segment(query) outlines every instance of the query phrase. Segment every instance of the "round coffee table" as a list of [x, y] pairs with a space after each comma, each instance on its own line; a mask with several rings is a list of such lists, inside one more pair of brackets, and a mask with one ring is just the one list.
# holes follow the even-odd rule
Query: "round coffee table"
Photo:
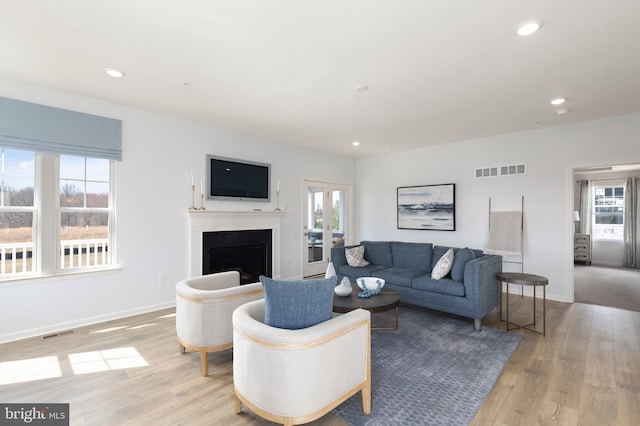
[[371, 328], [375, 330], [398, 330], [398, 314], [400, 295], [395, 291], [384, 287], [379, 294], [366, 298], [359, 298], [358, 294], [361, 290], [356, 283], [351, 283], [353, 291], [350, 296], [345, 297], [341, 297], [334, 294], [333, 303], [333, 312], [340, 313], [346, 313], [359, 308], [367, 310], [373, 314], [388, 311], [395, 308], [395, 327], [389, 327]]

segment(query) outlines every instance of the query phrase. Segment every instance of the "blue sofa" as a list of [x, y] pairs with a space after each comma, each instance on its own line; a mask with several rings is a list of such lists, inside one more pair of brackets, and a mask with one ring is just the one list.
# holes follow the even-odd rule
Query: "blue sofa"
[[450, 273], [440, 280], [431, 279], [431, 270], [449, 248], [428, 243], [418, 243], [382, 241], [363, 241], [359, 244], [364, 246], [364, 259], [368, 261], [369, 265], [361, 267], [350, 266], [346, 261], [345, 250], [354, 246], [331, 248], [331, 257], [339, 282], [345, 275], [354, 283], [356, 278], [370, 276], [385, 279], [385, 288], [391, 288], [399, 293], [401, 302], [420, 306], [473, 319], [475, 330], [480, 331], [482, 318], [494, 308], [499, 307], [501, 291], [496, 274], [502, 271], [502, 257], [497, 255], [486, 255], [480, 250], [462, 250], [454, 247], [455, 258]]

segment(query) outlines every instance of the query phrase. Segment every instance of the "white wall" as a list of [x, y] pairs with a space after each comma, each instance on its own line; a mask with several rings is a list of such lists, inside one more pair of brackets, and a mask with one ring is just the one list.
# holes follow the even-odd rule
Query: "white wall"
[[[301, 194], [303, 177], [352, 184], [355, 180], [355, 160], [312, 151], [240, 134], [209, 126], [116, 104], [68, 94], [36, 86], [0, 79], [0, 96], [115, 118], [123, 120], [123, 161], [116, 164], [117, 263], [123, 268], [118, 272], [0, 284], [0, 342], [46, 333], [175, 305], [174, 284], [188, 275], [188, 216], [185, 210], [191, 205], [190, 170], [194, 173], [197, 182], [204, 175], [205, 153], [272, 163], [273, 190], [279, 178], [281, 182], [281, 205], [287, 212], [282, 221], [281, 236], [282, 277], [297, 277], [301, 275]], [[275, 209], [275, 200], [271, 203], [204, 201], [208, 210], [228, 210]], [[166, 283], [158, 283], [159, 273], [166, 273]]]
[[[560, 301], [573, 301], [573, 223], [571, 219], [573, 208], [572, 168], [603, 164], [626, 164], [640, 162], [640, 115], [636, 114], [588, 122], [530, 131], [411, 151], [366, 158], [357, 159], [357, 202], [359, 239], [418, 241], [462, 247], [485, 248], [488, 234], [488, 198], [492, 198], [492, 210], [520, 210], [521, 195], [525, 198], [525, 246], [524, 269], [528, 272], [549, 277], [548, 297]], [[396, 224], [396, 188], [402, 186], [439, 184], [456, 183], [456, 232], [405, 230], [398, 230]], [[526, 175], [475, 179], [474, 168], [526, 163]]]

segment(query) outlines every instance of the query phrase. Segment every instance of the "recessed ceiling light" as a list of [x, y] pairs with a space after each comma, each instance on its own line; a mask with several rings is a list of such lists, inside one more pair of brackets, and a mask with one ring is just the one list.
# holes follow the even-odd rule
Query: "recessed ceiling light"
[[369, 87], [366, 85], [358, 85], [354, 87], [357, 92], [364, 92], [368, 91]]
[[553, 105], [560, 105], [566, 102], [566, 98], [558, 98], [554, 99], [550, 102], [552, 106]]
[[109, 76], [115, 78], [123, 78], [126, 74], [126, 73], [117, 69], [113, 68], [104, 68], [104, 72]]
[[516, 27], [515, 32], [518, 36], [527, 36], [532, 34], [539, 30], [542, 25], [542, 21], [530, 20], [522, 23]]
[[358, 141], [353, 141], [352, 144], [354, 146], [359, 146], [360, 144], [360, 142]]
[[563, 115], [569, 112], [569, 109], [567, 108], [559, 108], [561, 109], [557, 109], [556, 112], [557, 115]]

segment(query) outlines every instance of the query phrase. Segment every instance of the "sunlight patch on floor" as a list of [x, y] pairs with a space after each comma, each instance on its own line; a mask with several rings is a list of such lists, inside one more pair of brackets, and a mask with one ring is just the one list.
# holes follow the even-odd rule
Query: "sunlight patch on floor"
[[36, 358], [16, 361], [0, 362], [0, 385], [12, 384], [59, 377], [62, 376], [61, 368], [57, 356], [52, 356], [48, 357]]
[[144, 367], [149, 365], [147, 362], [134, 347], [119, 348], [73, 354], [69, 354], [68, 357], [72, 370], [76, 375], [123, 369]]

